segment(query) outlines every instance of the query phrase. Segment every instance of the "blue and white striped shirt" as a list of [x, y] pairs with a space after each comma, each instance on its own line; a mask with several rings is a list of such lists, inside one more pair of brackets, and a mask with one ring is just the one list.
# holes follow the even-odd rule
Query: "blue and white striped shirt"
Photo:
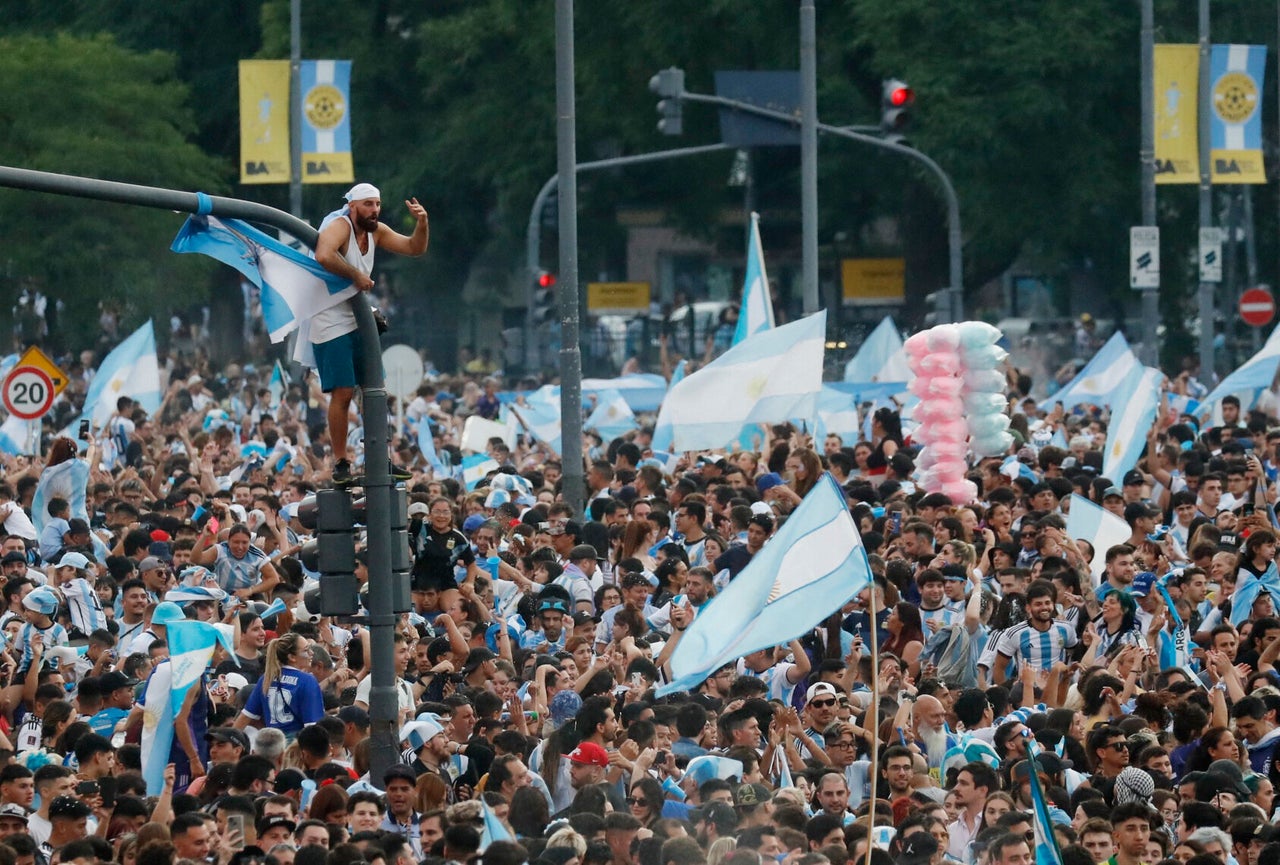
[[244, 557], [238, 559], [231, 554], [229, 545], [226, 541], [216, 545], [217, 558], [212, 569], [219, 587], [229, 593], [256, 586], [262, 582], [261, 568], [269, 563], [269, 559], [263, 551], [254, 545], [250, 545]]
[[1066, 650], [1078, 644], [1075, 629], [1065, 622], [1056, 620], [1043, 632], [1033, 628], [1029, 622], [1018, 623], [1004, 631], [996, 648], [1000, 655], [1016, 659], [1020, 664], [1025, 663], [1038, 670], [1050, 670], [1055, 662], [1066, 661]]

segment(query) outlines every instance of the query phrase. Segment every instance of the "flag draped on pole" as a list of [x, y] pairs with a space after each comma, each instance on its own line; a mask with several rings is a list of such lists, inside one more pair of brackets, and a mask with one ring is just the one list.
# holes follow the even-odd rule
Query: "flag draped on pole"
[[670, 440], [673, 450], [681, 451], [723, 447], [737, 438], [745, 428], [763, 423], [776, 423], [799, 417], [812, 418], [821, 389], [826, 317], [823, 311], [791, 323], [765, 331], [729, 349], [723, 355], [673, 386], [662, 404], [655, 427], [654, 442]]
[[274, 364], [268, 387], [271, 397], [271, 406], [277, 409], [282, 402], [290, 384], [290, 378], [278, 359]]
[[1113, 395], [1113, 410], [1109, 424], [1102, 470], [1103, 476], [1118, 481], [1136, 465], [1146, 444], [1147, 434], [1155, 420], [1160, 401], [1160, 388], [1164, 376], [1160, 370], [1140, 365], [1134, 366]]
[[149, 795], [159, 795], [163, 789], [163, 772], [170, 759], [176, 720], [189, 691], [199, 682], [211, 659], [216, 645], [220, 642], [231, 656], [236, 656], [228, 628], [204, 622], [191, 620], [171, 624], [165, 629], [170, 656], [168, 660], [156, 666], [147, 682], [143, 698], [143, 721], [141, 757], [143, 774]]
[[1039, 403], [1039, 409], [1049, 411], [1060, 401], [1067, 412], [1079, 404], [1112, 405], [1113, 394], [1121, 385], [1134, 367], [1140, 365], [1124, 336], [1118, 330], [1082, 369], [1071, 382]]
[[[356, 289], [346, 280], [332, 274], [307, 254], [292, 248], [241, 220], [194, 215], [189, 217], [170, 247], [177, 253], [201, 253], [232, 267], [260, 289], [263, 316], [271, 342], [280, 342], [319, 312], [332, 307], [355, 295]], [[309, 342], [305, 326], [298, 339], [300, 350]], [[306, 358], [306, 352], [295, 352], [295, 358]]]
[[1126, 542], [1131, 535], [1131, 530], [1124, 519], [1077, 494], [1072, 494], [1067, 522], [1066, 533], [1071, 539], [1088, 541], [1094, 547], [1094, 555], [1089, 567], [1096, 586], [1105, 567], [1106, 552], [1109, 547]]
[[131, 397], [151, 414], [159, 409], [162, 395], [153, 324], [149, 319], [103, 359], [89, 386], [81, 418], [91, 420], [95, 428], [103, 427], [117, 407], [117, 400], [123, 396]]
[[809, 630], [871, 582], [871, 572], [860, 536], [848, 510], [844, 494], [831, 476], [825, 474], [769, 542], [752, 559], [745, 569], [711, 602], [710, 615], [701, 614], [687, 627], [671, 659], [673, 681], [659, 689], [658, 695], [694, 688], [727, 662], [762, 648], [784, 644]]
[[896, 381], [905, 383], [913, 377], [908, 366], [900, 332], [890, 316], [886, 315], [872, 332], [866, 338], [845, 367], [844, 381], [860, 383]]
[[751, 227], [742, 297], [737, 324], [732, 342], [735, 346], [756, 334], [772, 329], [775, 325], [767, 275], [758, 227], [759, 217], [754, 211], [751, 215]]

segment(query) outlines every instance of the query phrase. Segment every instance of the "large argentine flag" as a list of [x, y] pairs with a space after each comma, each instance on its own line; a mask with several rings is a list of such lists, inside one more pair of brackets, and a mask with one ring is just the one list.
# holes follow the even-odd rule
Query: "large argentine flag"
[[1137, 365], [1131, 369], [1130, 374], [1115, 392], [1103, 463], [1103, 475], [1115, 481], [1121, 480], [1124, 474], [1136, 465], [1146, 444], [1148, 432], [1154, 422], [1159, 405], [1163, 373], [1158, 369]]
[[722, 448], [736, 439], [745, 427], [814, 416], [818, 394], [821, 390], [826, 318], [825, 310], [797, 321], [759, 333], [729, 350], [708, 365], [691, 374], [671, 388], [660, 409], [655, 429], [655, 440], [670, 440], [674, 451]]
[[907, 362], [901, 334], [890, 316], [886, 316], [867, 337], [845, 367], [844, 382], [907, 382], [913, 377]]
[[767, 275], [758, 227], [759, 215], [753, 212], [751, 216], [751, 226], [742, 299], [732, 345], [737, 345], [749, 337], [775, 327]]
[[652, 412], [657, 410], [668, 389], [668, 383], [662, 375], [650, 373], [636, 373], [609, 379], [588, 378], [582, 381], [582, 392], [584, 399], [594, 394], [598, 399], [602, 392], [617, 391], [626, 401], [633, 412]]
[[1209, 415], [1218, 405], [1223, 397], [1234, 394], [1240, 397], [1242, 410], [1247, 413], [1255, 404], [1263, 391], [1271, 388], [1280, 364], [1280, 326], [1278, 326], [1261, 349], [1243, 365], [1225, 377], [1199, 404], [1195, 412], [1201, 417]]
[[528, 433], [559, 455], [562, 451], [562, 441], [560, 387], [552, 385], [545, 385], [527, 396], [523, 405], [515, 404], [508, 407], [509, 412], [513, 413]]
[[1109, 547], [1126, 542], [1131, 535], [1130, 528], [1124, 519], [1077, 494], [1072, 494], [1066, 530], [1067, 535], [1072, 539], [1089, 541], [1095, 552], [1090, 566], [1094, 587], [1099, 584], [1101, 574], [1105, 568], [1105, 556]]
[[100, 365], [89, 386], [81, 418], [89, 418], [95, 428], [102, 428], [116, 410], [118, 398], [122, 396], [131, 397], [151, 414], [157, 411], [161, 403], [161, 385], [156, 352], [156, 343], [152, 322], [148, 320], [107, 356]]
[[694, 688], [725, 663], [754, 651], [785, 643], [808, 631], [870, 583], [871, 573], [862, 540], [849, 513], [844, 494], [829, 474], [824, 476], [776, 534], [728, 587], [711, 602], [710, 615], [700, 614], [686, 630], [671, 659], [673, 681], [659, 689], [659, 695]]
[[309, 256], [282, 243], [241, 220], [194, 215], [189, 217], [171, 245], [173, 251], [181, 253], [202, 253], [234, 268], [260, 289], [264, 320], [272, 342], [280, 342], [306, 319], [353, 296], [357, 291], [349, 282], [330, 273]]
[[611, 389], [601, 392], [596, 407], [583, 426], [589, 429], [594, 429], [606, 443], [638, 427], [633, 411], [618, 390]]
[[169, 759], [174, 736], [175, 721], [190, 690], [198, 682], [208, 666], [216, 645], [220, 642], [232, 658], [235, 654], [229, 627], [197, 621], [184, 621], [171, 624], [165, 630], [171, 658], [156, 667], [147, 682], [143, 699], [142, 768], [149, 795], [159, 795], [163, 788], [163, 771]]
[[1035, 843], [1034, 860], [1038, 865], [1061, 865], [1062, 858], [1042, 787], [1039, 780], [1037, 758], [1041, 749], [1026, 731], [1026, 747], [1031, 764], [1028, 774], [1033, 811], [1033, 821]]
[[1081, 370], [1071, 382], [1041, 402], [1039, 406], [1042, 411], [1050, 411], [1056, 403], [1061, 402], [1065, 410], [1069, 410], [1082, 403], [1109, 406], [1113, 404], [1113, 395], [1138, 362], [1122, 333], [1116, 332]]

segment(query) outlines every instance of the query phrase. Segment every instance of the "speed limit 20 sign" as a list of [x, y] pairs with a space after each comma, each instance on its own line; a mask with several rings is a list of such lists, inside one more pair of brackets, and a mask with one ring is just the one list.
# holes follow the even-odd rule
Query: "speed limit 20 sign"
[[34, 420], [40, 418], [50, 410], [55, 398], [67, 386], [67, 378], [64, 372], [36, 346], [30, 346], [0, 385], [0, 398], [6, 411], [22, 420]]

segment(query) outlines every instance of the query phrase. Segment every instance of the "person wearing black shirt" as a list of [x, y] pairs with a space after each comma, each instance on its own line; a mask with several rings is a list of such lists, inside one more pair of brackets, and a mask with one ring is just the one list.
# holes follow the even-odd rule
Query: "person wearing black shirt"
[[453, 506], [447, 498], [439, 497], [429, 503], [428, 520], [423, 526], [418, 554], [412, 573], [412, 590], [417, 591], [435, 589], [439, 594], [439, 610], [448, 610], [459, 595], [454, 568], [459, 564], [467, 567], [466, 581], [471, 582], [480, 572], [474, 553], [466, 537], [455, 527]]
[[754, 556], [762, 547], [773, 531], [773, 519], [767, 515], [755, 514], [748, 521], [746, 532], [746, 543], [733, 545], [714, 561], [714, 568], [716, 573], [727, 570], [732, 581], [750, 562]]

